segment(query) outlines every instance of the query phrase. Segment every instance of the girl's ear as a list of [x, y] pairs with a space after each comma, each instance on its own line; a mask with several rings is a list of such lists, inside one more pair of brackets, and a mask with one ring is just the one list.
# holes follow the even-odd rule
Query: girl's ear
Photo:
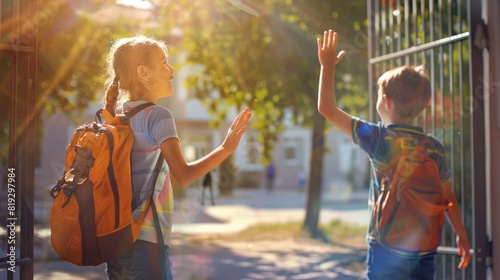
[[141, 81], [146, 82], [150, 81], [150, 77], [151, 78], [148, 72], [148, 70], [145, 66], [141, 65], [139, 65], [136, 70], [137, 73]]

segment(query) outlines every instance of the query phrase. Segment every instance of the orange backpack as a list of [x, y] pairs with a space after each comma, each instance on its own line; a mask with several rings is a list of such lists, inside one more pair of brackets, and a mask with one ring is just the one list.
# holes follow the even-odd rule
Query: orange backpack
[[[372, 226], [375, 237], [379, 244], [396, 253], [404, 255], [428, 253], [433, 251], [439, 246], [441, 229], [444, 222], [444, 210], [452, 206], [445, 199], [440, 179], [438, 167], [418, 143], [408, 143], [408, 139], [399, 139], [401, 147], [401, 154], [391, 160], [381, 182], [377, 201], [375, 203], [372, 215]], [[411, 138], [411, 142], [416, 141]]]
[[[122, 115], [112, 116], [108, 111], [101, 109], [96, 114], [96, 122], [80, 126], [73, 135], [71, 142], [67, 149], [65, 163], [65, 172], [51, 191], [51, 195], [54, 199], [50, 215], [51, 237], [51, 244], [61, 258], [77, 265], [97, 265], [120, 256], [129, 250], [138, 237], [139, 233], [146, 211], [141, 216], [136, 223], [132, 214], [132, 188], [130, 159], [132, 146], [134, 141], [133, 133], [128, 123], [129, 118], [152, 103], [146, 103], [138, 106]], [[98, 121], [101, 117], [105, 119], [105, 124]]]

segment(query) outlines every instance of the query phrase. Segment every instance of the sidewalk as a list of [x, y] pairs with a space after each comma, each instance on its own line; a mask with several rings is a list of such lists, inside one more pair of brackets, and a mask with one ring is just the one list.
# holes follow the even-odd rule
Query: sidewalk
[[[307, 195], [305, 192], [295, 191], [275, 190], [272, 194], [258, 189], [236, 189], [231, 197], [216, 197], [214, 206], [202, 206], [199, 199], [200, 194], [198, 189], [188, 189], [185, 199], [176, 199], [172, 244], [173, 272], [176, 280], [200, 280], [217, 279], [228, 280], [261, 279], [363, 279], [363, 274], [347, 266], [362, 262], [365, 254], [364, 249], [344, 248], [337, 246], [321, 244], [297, 244], [291, 241], [276, 242], [236, 243], [224, 243], [218, 242], [203, 244], [191, 244], [182, 239], [185, 234], [226, 233], [234, 233], [258, 223], [280, 223], [304, 220]], [[83, 279], [107, 279], [104, 265], [93, 267], [80, 267], [58, 260], [47, 239], [50, 233], [47, 229], [36, 229], [35, 257], [52, 260], [50, 261], [35, 261], [35, 279], [41, 280], [48, 279], [74, 280]], [[328, 223], [336, 218], [346, 222], [365, 226], [368, 222], [366, 199], [367, 193], [353, 193], [336, 201], [331, 199], [322, 201], [320, 216], [321, 223]]]
[[[303, 221], [305, 217], [305, 212], [307, 197], [307, 193], [293, 190], [277, 190], [271, 193], [261, 189], [236, 189], [231, 197], [219, 197], [215, 199], [216, 206], [201, 206], [198, 190], [190, 190], [185, 199], [176, 202], [173, 232], [193, 234], [200, 233], [219, 233], [223, 232], [230, 233], [237, 232], [258, 223], [281, 223]], [[341, 196], [336, 200], [332, 199], [328, 200], [322, 199], [320, 213], [320, 223], [328, 223], [336, 218], [347, 223], [359, 225], [368, 225], [369, 217], [367, 210], [367, 192], [349, 193], [349, 197]]]

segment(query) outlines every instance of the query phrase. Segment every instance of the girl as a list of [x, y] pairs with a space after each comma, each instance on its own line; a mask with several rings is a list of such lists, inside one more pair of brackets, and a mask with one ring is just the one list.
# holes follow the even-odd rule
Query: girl
[[[193, 162], [186, 162], [181, 150], [172, 113], [166, 108], [156, 105], [152, 105], [133, 116], [129, 121], [135, 137], [131, 158], [134, 217], [137, 219], [143, 211], [148, 211], [138, 239], [128, 253], [117, 259], [107, 262], [107, 274], [110, 279], [164, 279], [173, 280], [169, 255], [169, 247], [172, 225], [173, 197], [170, 173], [181, 186], [187, 186], [214, 168], [235, 151], [251, 115], [247, 107], [237, 116], [229, 129], [226, 137], [222, 144], [206, 156]], [[127, 111], [141, 104], [149, 102], [155, 103], [160, 98], [173, 96], [172, 84], [174, 69], [168, 62], [168, 53], [166, 43], [143, 36], [119, 39], [112, 45], [107, 60], [107, 73], [109, 77], [106, 83], [107, 89], [103, 102], [106, 110], [113, 113]], [[151, 208], [146, 209], [145, 205], [154, 187], [154, 198], [164, 246], [158, 246], [158, 240]], [[155, 182], [154, 172], [160, 153], [165, 162]], [[164, 254], [165, 262], [160, 261], [160, 253]]]

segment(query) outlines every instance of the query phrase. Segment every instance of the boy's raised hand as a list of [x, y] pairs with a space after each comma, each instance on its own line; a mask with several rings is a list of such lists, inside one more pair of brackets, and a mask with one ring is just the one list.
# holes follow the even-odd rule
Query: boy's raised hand
[[318, 56], [320, 64], [324, 67], [334, 67], [342, 59], [345, 54], [345, 51], [340, 51], [337, 55], [338, 34], [330, 29], [329, 31], [325, 31], [323, 37], [323, 41], [321, 41], [321, 38], [317, 38], [318, 52]]

